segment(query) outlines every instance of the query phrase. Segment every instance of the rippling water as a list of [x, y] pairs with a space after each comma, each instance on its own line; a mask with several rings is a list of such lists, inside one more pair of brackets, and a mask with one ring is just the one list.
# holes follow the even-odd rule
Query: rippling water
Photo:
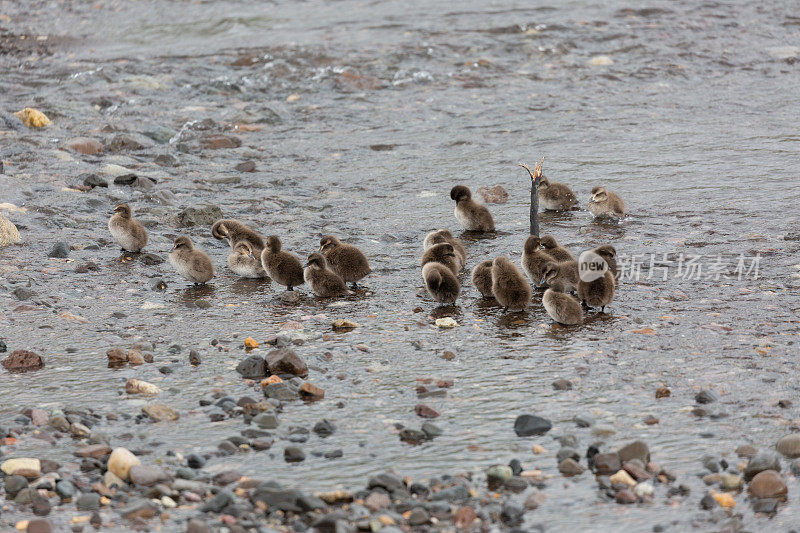
[[[649, 531], [657, 523], [687, 529], [700, 514], [702, 455], [728, 455], [743, 442], [766, 448], [799, 424], [798, 407], [778, 408], [777, 400], [797, 397], [797, 347], [797, 214], [800, 137], [796, 115], [800, 21], [793, 2], [652, 2], [648, 8], [625, 2], [387, 2], [186, 2], [157, 0], [100, 4], [0, 1], [0, 28], [50, 35], [52, 55], [30, 60], [24, 53], [1, 56], [0, 101], [7, 112], [30, 106], [45, 110], [55, 122], [48, 130], [0, 135], [0, 155], [7, 163], [0, 200], [24, 206], [27, 213], [5, 213], [19, 225], [26, 242], [0, 252], [5, 272], [0, 293], [0, 334], [11, 348], [30, 348], [46, 356], [46, 371], [1, 377], [2, 413], [8, 418], [26, 406], [90, 406], [101, 412], [138, 412], [142, 401], [119, 395], [131, 375], [160, 383], [165, 401], [183, 414], [176, 426], [139, 426], [125, 421], [106, 428], [113, 438], [135, 428], [129, 447], [152, 446], [157, 457], [169, 450], [213, 449], [220, 440], [246, 429], [240, 418], [211, 425], [197, 402], [217, 387], [236, 397], [250, 393], [234, 373], [243, 337], [265, 338], [287, 321], [307, 318], [306, 330], [326, 332], [332, 318], [347, 317], [361, 324], [355, 331], [297, 348], [313, 367], [309, 380], [327, 390], [324, 402], [286, 407], [277, 436], [327, 417], [340, 428], [335, 435], [303, 445], [309, 452], [343, 448], [345, 457], [333, 462], [311, 455], [301, 464], [284, 464], [280, 439], [271, 451], [213, 460], [210, 470], [232, 467], [306, 488], [362, 487], [366, 476], [389, 467], [417, 479], [483, 468], [515, 458], [556, 476], [546, 487], [547, 502], [525, 519], [557, 529]], [[492, 239], [468, 240], [469, 266], [503, 253], [518, 261], [527, 231], [529, 177], [515, 164], [544, 157], [547, 177], [570, 184], [585, 206], [592, 186], [603, 184], [623, 196], [631, 215], [619, 225], [596, 224], [585, 210], [542, 217], [542, 227], [576, 252], [605, 242], [645, 263], [640, 281], [624, 281], [608, 313], [576, 329], [555, 328], [538, 302], [527, 315], [509, 315], [479, 299], [469, 280], [453, 316], [461, 325], [450, 332], [435, 329], [432, 318], [443, 315], [421, 291], [419, 261], [423, 234], [439, 227], [457, 228], [448, 194], [453, 184], [505, 186], [510, 202], [491, 206], [499, 231]], [[189, 232], [220, 266], [217, 281], [205, 290], [187, 289], [167, 265], [121, 264], [105, 232], [107, 213], [118, 200], [127, 200], [150, 226], [152, 252], [165, 255], [178, 228], [168, 220], [182, 207], [210, 202], [268, 234], [280, 234], [287, 248], [305, 257], [325, 233], [336, 233], [365, 250], [374, 266], [367, 294], [334, 304], [305, 297], [297, 308], [274, 303], [275, 286], [235, 280], [222, 266], [228, 250], [202, 227]], [[641, 438], [650, 444], [654, 461], [674, 472], [693, 492], [673, 509], [660, 486], [654, 504], [622, 508], [601, 498], [589, 474], [566, 480], [557, 477], [554, 436], [575, 433], [582, 451], [597, 439], [571, 421], [579, 413], [616, 428], [606, 447]], [[110, 140], [103, 126], [133, 133], [163, 128], [176, 135], [186, 123], [207, 118], [220, 123], [256, 124], [264, 129], [235, 132], [245, 143], [235, 150], [182, 150], [179, 142], [159, 144], [134, 154], [67, 158], [56, 149], [69, 137], [84, 135]], [[698, 280], [648, 275], [650, 255], [702, 255], [705, 268], [721, 254], [734, 265], [739, 254], [761, 256], [759, 280]], [[111, 162], [159, 178], [157, 189], [175, 193], [169, 206], [124, 187], [84, 194], [63, 191], [81, 172], [98, 171]], [[444, 398], [422, 400], [441, 412], [442, 436], [419, 447], [402, 444], [393, 429], [396, 422], [415, 427], [416, 379], [450, 377], [456, 382]], [[141, 337], [157, 342], [158, 363], [180, 362], [163, 380], [155, 365], [123, 370], [105, 369], [105, 349]], [[737, 510], [751, 530], [780, 530], [800, 521], [797, 480], [789, 476], [789, 501], [773, 519], [756, 518], [741, 495]], [[100, 250], [73, 251], [71, 259], [99, 263], [98, 273], [75, 274], [71, 265], [45, 258], [56, 239], [83, 246], [100, 242]], [[522, 412], [535, 412], [555, 422], [548, 436], [516, 439], [512, 421]], [[696, 391], [711, 386], [723, 395], [712, 410], [729, 416], [698, 419], [690, 413]], [[205, 362], [195, 370], [165, 350], [172, 343], [199, 348]], [[16, 451], [68, 459], [73, 449], [23, 441]], [[23, 309], [8, 289], [30, 282], [43, 304]], [[178, 167], [161, 168], [152, 159], [167, 152], [178, 157]], [[232, 168], [243, 159], [255, 160], [258, 172], [243, 175]], [[574, 381], [573, 391], [555, 392], [550, 383], [559, 376]], [[662, 383], [672, 388], [672, 398], [656, 400], [653, 392]], [[87, 325], [63, 320], [62, 310], [87, 318]], [[98, 111], [90, 103], [102, 95], [114, 106]], [[212, 351], [210, 340], [222, 339], [231, 352]], [[160, 276], [170, 285], [164, 294], [151, 289]], [[191, 305], [200, 296], [213, 305], [206, 311]], [[165, 305], [162, 310], [142, 311], [144, 301]], [[452, 363], [439, 358], [447, 348], [459, 356]], [[661, 420], [652, 427], [641, 423], [649, 413]], [[531, 453], [534, 442], [548, 449], [541, 457]]]

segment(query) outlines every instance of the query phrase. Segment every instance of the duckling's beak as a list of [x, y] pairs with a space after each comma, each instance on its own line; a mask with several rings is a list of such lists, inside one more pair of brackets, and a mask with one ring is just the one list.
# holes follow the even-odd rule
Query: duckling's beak
[[540, 281], [539, 284], [540, 285], [544, 285], [546, 282], [546, 276], [543, 276]]

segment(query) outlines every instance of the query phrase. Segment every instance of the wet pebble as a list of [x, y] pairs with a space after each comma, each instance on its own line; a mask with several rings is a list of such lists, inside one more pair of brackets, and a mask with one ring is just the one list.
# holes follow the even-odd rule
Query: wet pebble
[[776, 444], [776, 450], [787, 458], [795, 458], [800, 457], [800, 433], [791, 433], [780, 438]]
[[76, 501], [76, 508], [80, 511], [89, 511], [99, 509], [100, 505], [100, 494], [94, 493], [86, 493], [80, 495]]
[[66, 242], [62, 241], [58, 241], [53, 247], [49, 253], [47, 257], [54, 258], [68, 258], [70, 250], [69, 246]]
[[695, 395], [695, 399], [696, 403], [701, 404], [708, 404], [716, 402], [719, 400], [719, 395], [714, 391], [709, 389], [705, 389]]
[[774, 470], [764, 470], [755, 475], [750, 482], [748, 489], [749, 494], [754, 498], [764, 498], [783, 499], [787, 496], [788, 488], [778, 472]]
[[306, 456], [301, 448], [294, 446], [289, 446], [284, 449], [284, 460], [289, 463], [298, 462], [304, 461]]
[[524, 415], [519, 415], [515, 421], [514, 428], [517, 435], [521, 437], [530, 436], [542, 435], [548, 432], [553, 427], [550, 421], [540, 416], [529, 414], [522, 414]]
[[746, 480], [750, 480], [759, 473], [766, 470], [781, 471], [780, 456], [777, 452], [770, 450], [765, 450], [757, 453], [748, 463], [745, 469], [744, 474]]
[[552, 382], [553, 389], [562, 391], [566, 390], [572, 390], [572, 384], [570, 381], [563, 378], [559, 378]]

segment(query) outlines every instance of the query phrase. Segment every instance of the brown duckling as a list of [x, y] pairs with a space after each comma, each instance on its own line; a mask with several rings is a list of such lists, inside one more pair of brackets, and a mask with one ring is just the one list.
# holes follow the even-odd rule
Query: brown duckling
[[566, 293], [566, 288], [563, 282], [555, 280], [545, 292], [542, 299], [543, 307], [551, 318], [558, 323], [566, 325], [576, 325], [583, 323], [583, 314], [581, 304], [572, 296]]
[[276, 283], [287, 287], [287, 290], [292, 291], [294, 286], [298, 286], [304, 284], [304, 275], [303, 268], [298, 258], [294, 255], [286, 251], [282, 250], [282, 245], [280, 239], [276, 236], [269, 236], [266, 241], [266, 245], [261, 255], [262, 266], [267, 273]]
[[564, 285], [567, 292], [576, 290], [580, 279], [579, 274], [578, 261], [561, 261], [563, 262], [550, 261], [544, 265], [544, 273], [541, 280], [541, 285], [552, 286], [552, 282], [559, 282]]
[[450, 243], [453, 247], [460, 264], [459, 270], [465, 266], [467, 254], [465, 246], [461, 240], [453, 236], [450, 230], [446, 229], [440, 229], [440, 230], [428, 233], [425, 238], [423, 245], [425, 250], [436, 244], [444, 242]]
[[147, 232], [144, 228], [137, 220], [133, 218], [131, 208], [126, 204], [119, 204], [114, 209], [114, 213], [109, 220], [108, 225], [109, 231], [116, 242], [122, 247], [123, 251], [134, 252], [139, 252], [147, 244], [148, 240]]
[[319, 297], [332, 297], [344, 294], [349, 293], [345, 281], [337, 274], [329, 268], [326, 258], [320, 253], [315, 252], [309, 255], [304, 274], [304, 278], [315, 295]]
[[616, 259], [616, 250], [610, 243], [596, 247], [593, 251], [607, 262], [608, 268], [615, 280], [615, 282], [618, 282], [618, 267]]
[[495, 227], [494, 222], [491, 214], [485, 206], [473, 200], [470, 189], [462, 185], [457, 185], [451, 189], [450, 197], [457, 203], [454, 212], [456, 218], [467, 231], [486, 232], [495, 232]]
[[320, 251], [325, 257], [331, 269], [343, 279], [347, 283], [352, 283], [352, 288], [357, 289], [357, 282], [372, 272], [365, 255], [355, 246], [341, 242], [338, 238], [332, 235], [328, 235], [323, 237], [320, 242]]
[[493, 260], [485, 260], [474, 267], [472, 274], [472, 280], [473, 284], [483, 297], [488, 298], [493, 297], [492, 286], [492, 274]]
[[454, 275], [458, 275], [461, 265], [454, 248], [452, 244], [445, 242], [433, 245], [423, 253], [422, 262], [422, 266], [423, 266], [431, 262], [437, 262], [446, 266], [452, 271]]
[[233, 251], [228, 257], [227, 261], [227, 265], [231, 271], [244, 278], [266, 278], [267, 274], [263, 267], [260, 256], [254, 256], [254, 252], [250, 243], [246, 240], [241, 240], [235, 244]]
[[238, 242], [245, 241], [249, 243], [255, 256], [259, 257], [264, 247], [264, 240], [255, 230], [235, 219], [222, 219], [215, 222], [212, 226], [211, 231], [213, 236], [218, 240], [226, 239], [229, 243], [233, 250]]
[[541, 245], [545, 253], [551, 256], [556, 261], [576, 261], [575, 257], [565, 248], [561, 246], [554, 237], [550, 235], [547, 235], [541, 238]]
[[460, 285], [457, 278], [448, 267], [436, 262], [431, 262], [424, 265], [422, 269], [422, 275], [428, 293], [438, 302], [449, 304], [454, 304], [460, 293]]
[[608, 216], [621, 218], [625, 216], [625, 207], [621, 198], [616, 194], [607, 190], [601, 186], [597, 186], [592, 189], [592, 195], [588, 205], [588, 209], [595, 217]]
[[546, 264], [554, 259], [541, 248], [541, 241], [539, 237], [532, 235], [525, 240], [521, 262], [521, 264], [524, 270], [534, 284], [539, 285], [544, 274], [544, 269]]
[[503, 256], [499, 256], [493, 261], [492, 274], [492, 292], [496, 300], [508, 310], [517, 311], [529, 308], [532, 293], [530, 285], [525, 278], [521, 271], [514, 266], [509, 259]]
[[580, 280], [577, 287], [578, 297], [585, 306], [590, 307], [601, 307], [601, 312], [604, 312], [604, 307], [612, 301], [615, 294], [615, 282], [611, 272], [607, 270], [602, 276], [590, 282]]
[[563, 183], [551, 182], [545, 177], [541, 176], [538, 183], [538, 192], [540, 205], [546, 210], [558, 211], [569, 210], [577, 206], [578, 200], [571, 188]]
[[213, 265], [208, 255], [198, 249], [194, 248], [193, 244], [190, 238], [186, 236], [180, 236], [175, 239], [173, 249], [169, 255], [169, 260], [178, 273], [188, 280], [196, 284], [204, 284], [214, 277], [214, 270]]

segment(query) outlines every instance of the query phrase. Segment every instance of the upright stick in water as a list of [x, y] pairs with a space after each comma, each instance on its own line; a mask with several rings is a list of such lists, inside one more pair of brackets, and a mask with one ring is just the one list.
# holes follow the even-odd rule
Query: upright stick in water
[[519, 165], [527, 170], [531, 178], [531, 191], [530, 220], [530, 234], [539, 237], [538, 204], [538, 181], [542, 175], [543, 157], [539, 163], [535, 165], [533, 173], [527, 165], [520, 163]]

